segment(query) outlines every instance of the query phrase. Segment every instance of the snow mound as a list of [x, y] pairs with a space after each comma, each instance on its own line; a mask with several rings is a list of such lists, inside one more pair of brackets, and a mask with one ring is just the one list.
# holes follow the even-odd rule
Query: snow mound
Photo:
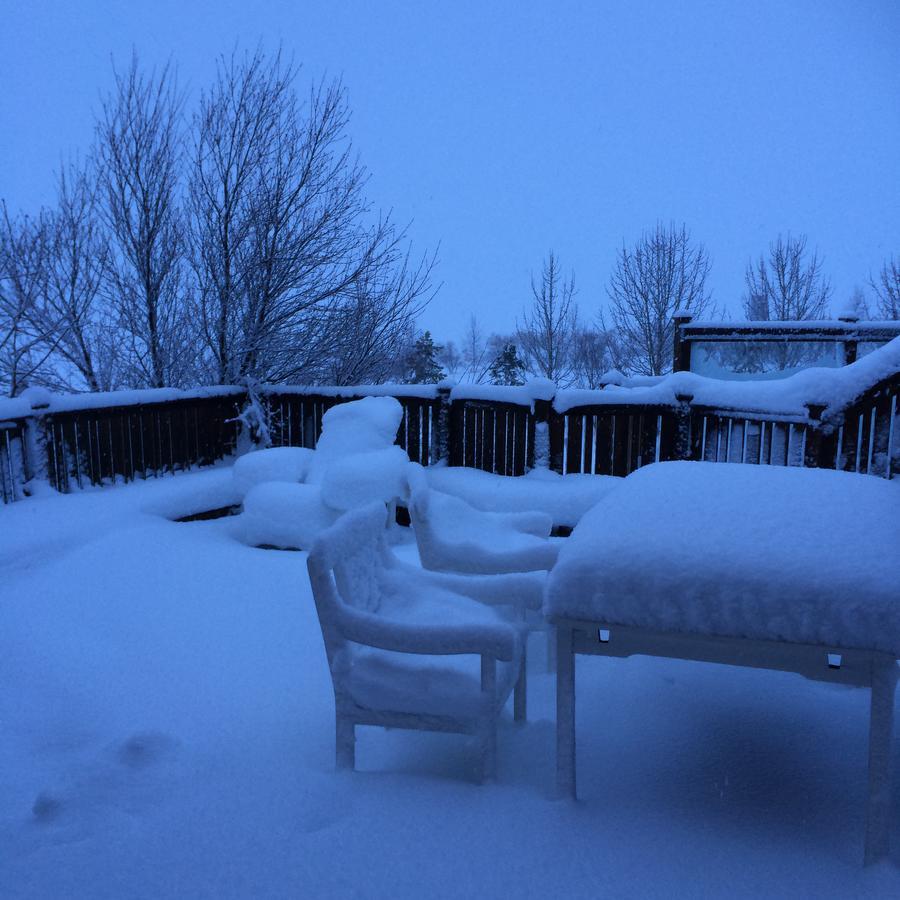
[[563, 547], [548, 583], [545, 611], [551, 617], [579, 618], [662, 631], [776, 640], [850, 648], [874, 649], [900, 655], [900, 592], [895, 566], [900, 558], [900, 486], [874, 477], [817, 469], [793, 469], [717, 463], [668, 462], [639, 469], [584, 517]]
[[323, 417], [323, 429], [315, 451], [286, 447], [255, 452], [242, 457], [235, 465], [235, 483], [246, 490], [243, 513], [236, 522], [237, 534], [242, 541], [253, 546], [268, 545], [285, 549], [308, 549], [321, 531], [333, 524], [341, 512], [376, 501], [387, 504], [405, 494], [405, 472], [409, 462], [406, 453], [394, 444], [403, 413], [401, 404], [392, 397], [367, 397], [361, 400], [343, 403], [329, 409]]
[[321, 494], [323, 502], [333, 509], [343, 511], [362, 506], [375, 501], [389, 503], [404, 496], [406, 492], [406, 473], [409, 462], [408, 456], [402, 448], [395, 445], [381, 449], [347, 455], [332, 461], [324, 471], [321, 484]]
[[327, 507], [322, 501], [320, 488], [315, 485], [269, 482], [253, 487], [244, 498], [243, 513], [235, 519], [236, 536], [250, 546], [270, 546], [282, 549], [306, 549], [310, 547], [320, 532], [332, 525], [339, 516], [338, 512]]
[[235, 490], [240, 498], [244, 497], [250, 489], [259, 484], [267, 482], [282, 482], [299, 483], [304, 481], [314, 455], [314, 450], [295, 447], [276, 447], [248, 453], [236, 460], [232, 470]]
[[367, 397], [361, 400], [338, 404], [325, 413], [322, 420], [322, 430], [307, 478], [310, 483], [322, 483], [327, 469], [334, 461], [343, 457], [386, 448], [394, 445], [403, 414], [402, 405], [393, 397]]
[[473, 507], [486, 512], [514, 512], [539, 511], [549, 516], [555, 526], [575, 526], [585, 513], [624, 481], [621, 477], [578, 474], [561, 475], [547, 469], [535, 469], [521, 477], [499, 476], [471, 468], [438, 466], [426, 468], [428, 483], [435, 490], [460, 498]]

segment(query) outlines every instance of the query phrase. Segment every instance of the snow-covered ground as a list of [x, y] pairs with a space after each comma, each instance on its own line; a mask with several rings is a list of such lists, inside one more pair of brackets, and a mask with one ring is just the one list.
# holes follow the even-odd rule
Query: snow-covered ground
[[527, 726], [515, 727], [510, 714], [501, 732], [498, 784], [475, 785], [476, 753], [464, 737], [360, 729], [357, 773], [334, 773], [332, 690], [302, 553], [253, 549], [234, 540], [234, 518], [178, 524], [170, 518], [230, 504], [235, 498], [228, 468], [120, 488], [32, 499], [0, 509], [0, 895], [5, 898], [158, 897], [649, 896], [900, 896], [900, 874], [894, 862], [861, 869], [868, 711], [868, 692], [808, 682], [792, 675], [661, 660], [578, 658], [579, 802], [554, 801], [554, 686], [534, 641]]

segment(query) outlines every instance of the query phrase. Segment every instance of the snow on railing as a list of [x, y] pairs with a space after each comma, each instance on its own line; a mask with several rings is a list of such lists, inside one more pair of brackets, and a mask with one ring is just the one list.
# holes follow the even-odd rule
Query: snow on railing
[[405, 410], [397, 440], [413, 460], [426, 465], [441, 461], [504, 475], [520, 475], [534, 467], [547, 466], [555, 472], [624, 475], [655, 460], [682, 459], [828, 467], [893, 477], [900, 469], [900, 426], [897, 407], [900, 390], [900, 339], [896, 339], [854, 363], [839, 369], [808, 369], [779, 381], [720, 381], [689, 372], [677, 372], [664, 377], [628, 378], [611, 372], [600, 390], [560, 389], [545, 379], [514, 387], [443, 383], [436, 385], [300, 386], [266, 385], [120, 391], [103, 394], [57, 395], [33, 388], [17, 398], [0, 400], [0, 488], [4, 503], [24, 496], [32, 479], [46, 480], [59, 491], [185, 470], [213, 463], [240, 450], [239, 439], [251, 394], [262, 409], [264, 433], [273, 445], [316, 446], [324, 413], [336, 403], [367, 396], [395, 396]]

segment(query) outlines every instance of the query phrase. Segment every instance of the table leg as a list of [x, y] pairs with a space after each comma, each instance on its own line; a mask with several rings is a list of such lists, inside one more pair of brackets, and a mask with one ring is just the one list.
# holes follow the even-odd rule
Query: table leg
[[560, 625], [556, 627], [557, 647], [557, 790], [559, 797], [576, 797], [576, 784], [575, 709], [575, 660], [573, 644], [573, 632], [571, 627]]
[[871, 864], [888, 856], [891, 819], [891, 768], [894, 694], [897, 678], [897, 665], [892, 662], [888, 665], [873, 665], [870, 718], [868, 795], [866, 837], [865, 844], [865, 865]]

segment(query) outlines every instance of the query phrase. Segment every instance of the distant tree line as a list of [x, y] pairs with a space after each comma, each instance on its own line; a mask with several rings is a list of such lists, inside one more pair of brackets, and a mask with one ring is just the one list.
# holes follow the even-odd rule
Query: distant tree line
[[367, 176], [349, 141], [347, 94], [339, 81], [313, 83], [302, 97], [298, 91], [299, 73], [295, 64], [260, 51], [221, 58], [214, 82], [201, 92], [196, 106], [188, 112], [173, 68], [147, 72], [134, 55], [127, 70], [119, 71], [96, 119], [94, 144], [83, 160], [65, 165], [58, 174], [55, 205], [28, 215], [0, 205], [0, 390], [13, 396], [30, 384], [79, 390], [237, 382], [242, 380], [350, 383], [401, 377], [414, 335], [416, 318], [433, 294], [434, 255], [411, 256], [405, 230], [386, 216], [376, 216], [365, 196]]
[[[485, 336], [475, 317], [470, 318], [461, 347], [449, 340], [443, 345], [430, 344], [432, 381], [445, 377], [498, 384], [522, 384], [527, 377], [545, 377], [564, 387], [575, 385], [591, 388], [619, 375], [660, 375], [672, 369], [673, 319], [677, 312], [687, 312], [694, 318], [720, 317], [707, 283], [711, 262], [705, 246], [693, 240], [685, 225], [658, 223], [630, 246], [623, 242], [607, 286], [607, 306], [586, 322], [577, 304], [574, 274], [563, 272], [557, 254], [550, 250], [537, 277], [532, 275], [529, 300], [513, 332]], [[746, 319], [757, 321], [791, 321], [825, 319], [834, 294], [818, 250], [809, 251], [807, 236], [778, 236], [767, 252], [747, 264], [742, 305]], [[720, 365], [740, 373], [790, 369], [814, 362], [822, 354], [822, 347], [793, 343], [722, 345], [711, 351]], [[840, 312], [863, 319], [900, 320], [900, 265], [891, 258], [869, 282], [873, 303], [858, 286]]]

